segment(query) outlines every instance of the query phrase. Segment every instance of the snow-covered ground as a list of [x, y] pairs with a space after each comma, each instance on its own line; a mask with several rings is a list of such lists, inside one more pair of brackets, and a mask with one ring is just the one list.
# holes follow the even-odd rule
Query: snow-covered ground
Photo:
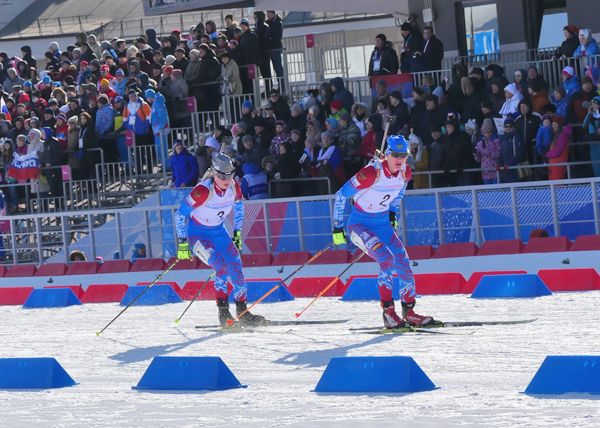
[[[348, 328], [381, 323], [380, 309], [375, 302], [344, 303], [335, 298], [322, 298], [302, 316], [307, 320], [352, 318], [347, 324], [261, 328], [259, 332], [223, 335], [197, 330], [194, 325], [216, 323], [215, 302], [196, 301], [177, 327], [174, 322], [188, 303], [130, 308], [98, 338], [94, 332], [100, 330], [122, 309], [116, 304], [91, 304], [58, 309], [0, 308], [0, 357], [55, 357], [79, 385], [73, 387], [40, 391], [0, 391], [0, 427], [311, 427], [315, 426], [340, 427], [596, 427], [600, 426], [600, 403], [595, 395], [578, 395], [533, 397], [522, 394], [547, 355], [599, 355], [597, 330], [600, 322], [600, 291], [573, 293], [560, 293], [536, 299], [471, 299], [465, 295], [425, 296], [418, 300], [418, 311], [449, 321], [501, 320], [539, 318], [532, 324], [453, 329], [455, 333], [473, 331], [473, 335], [447, 335], [411, 334], [400, 336], [377, 336], [351, 333]], [[411, 394], [318, 394], [311, 392], [332, 356], [412, 356], [440, 390]], [[138, 382], [154, 356], [220, 356], [246, 388], [215, 392], [179, 393], [140, 392], [130, 389]], [[298, 299], [290, 302], [258, 305], [256, 312], [273, 319], [291, 319], [310, 299]]]

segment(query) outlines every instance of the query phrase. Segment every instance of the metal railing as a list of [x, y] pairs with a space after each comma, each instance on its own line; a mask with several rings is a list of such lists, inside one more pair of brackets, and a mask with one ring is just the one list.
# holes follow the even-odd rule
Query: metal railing
[[[425, 242], [435, 246], [450, 242], [475, 242], [479, 245], [490, 239], [526, 239], [529, 230], [540, 227], [552, 229], [554, 236], [568, 236], [573, 240], [578, 234], [600, 234], [600, 207], [598, 201], [600, 178], [565, 180], [417, 190], [407, 190], [401, 209], [399, 234], [406, 245], [419, 245]], [[176, 236], [173, 216], [179, 205], [163, 205], [71, 213], [33, 214], [8, 218], [10, 229], [3, 234], [6, 253], [5, 263], [40, 263], [49, 259], [53, 262], [68, 262], [68, 254], [75, 249], [84, 251], [91, 261], [98, 255], [110, 260], [115, 250], [127, 255], [137, 240], [145, 242], [149, 258], [174, 256]], [[318, 251], [331, 239], [330, 233], [334, 195], [286, 198], [272, 200], [245, 201], [246, 216], [242, 231], [247, 249], [254, 248], [251, 252]], [[174, 191], [162, 190], [160, 200], [170, 193], [172, 202], [176, 200]], [[226, 221], [226, 227], [232, 229], [232, 215]], [[578, 215], [571, 215], [577, 209]]]

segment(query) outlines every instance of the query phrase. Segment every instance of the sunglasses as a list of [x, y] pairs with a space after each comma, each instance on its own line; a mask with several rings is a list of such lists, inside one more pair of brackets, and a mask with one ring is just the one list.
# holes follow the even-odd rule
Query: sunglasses
[[228, 173], [228, 174], [216, 171], [214, 171], [214, 175], [220, 179], [223, 180], [228, 180], [232, 178], [235, 172]]
[[408, 157], [408, 153], [406, 153], [395, 151], [391, 151], [390, 154], [392, 157], [397, 158], [406, 158]]
[[490, 129], [485, 129], [487, 130], [482, 130], [483, 133], [490, 133], [493, 131]]
[[510, 129], [514, 127], [511, 125], [505, 125], [504, 128], [506, 129]]

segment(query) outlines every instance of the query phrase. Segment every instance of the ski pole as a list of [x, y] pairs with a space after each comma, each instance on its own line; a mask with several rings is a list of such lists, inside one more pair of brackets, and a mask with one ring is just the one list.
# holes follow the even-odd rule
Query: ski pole
[[192, 304], [196, 299], [202, 292], [210, 280], [215, 274], [215, 271], [213, 271], [209, 278], [206, 281], [193, 298], [190, 302], [189, 304], [180, 316], [180, 317], [175, 320], [176, 325], [191, 306]]
[[236, 317], [235, 319], [231, 320], [227, 320], [228, 325], [231, 325], [247, 312], [273, 292], [280, 286], [286, 282], [289, 279], [296, 274], [303, 268], [309, 264], [333, 245], [333, 241], [324, 248], [318, 252], [307, 261], [303, 265], [298, 268], [291, 274], [280, 282], [259, 299], [255, 302], [243, 312]]
[[179, 259], [174, 262], [162, 273], [149, 285], [134, 299], [115, 317], [101, 330], [96, 332], [97, 337], [105, 330], [121, 315], [136, 301], [155, 284], [168, 272], [178, 263]]
[[343, 274], [358, 261], [360, 260], [365, 253], [361, 251], [361, 254], [344, 269], [337, 277], [332, 280], [330, 284], [326, 287], [311, 301], [309, 305], [304, 308], [300, 313], [295, 314], [298, 319], [316, 300], [317, 300], [331, 287], [332, 287]]

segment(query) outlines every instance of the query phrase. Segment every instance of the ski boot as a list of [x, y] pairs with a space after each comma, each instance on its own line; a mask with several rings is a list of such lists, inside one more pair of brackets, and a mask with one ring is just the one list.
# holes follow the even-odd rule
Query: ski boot
[[226, 322], [234, 319], [229, 310], [229, 302], [225, 299], [217, 299], [217, 306], [219, 311], [218, 315], [220, 324], [222, 328], [226, 328], [230, 326]]
[[[242, 315], [239, 319], [242, 325], [247, 326], [255, 326], [262, 325], [266, 323], [265, 317], [258, 315], [253, 314], [249, 311]], [[238, 316], [247, 310], [247, 301], [236, 301], [236, 312]]]
[[383, 314], [384, 326], [391, 329], [398, 328], [403, 328], [407, 326], [404, 320], [399, 317], [395, 310], [395, 307], [393, 299], [390, 301], [381, 301], [381, 305], [383, 309]]
[[411, 302], [402, 302], [402, 314], [404, 319], [408, 325], [413, 326], [426, 326], [431, 325], [435, 323], [433, 317], [420, 315], [414, 312], [415, 301], [414, 300]]

